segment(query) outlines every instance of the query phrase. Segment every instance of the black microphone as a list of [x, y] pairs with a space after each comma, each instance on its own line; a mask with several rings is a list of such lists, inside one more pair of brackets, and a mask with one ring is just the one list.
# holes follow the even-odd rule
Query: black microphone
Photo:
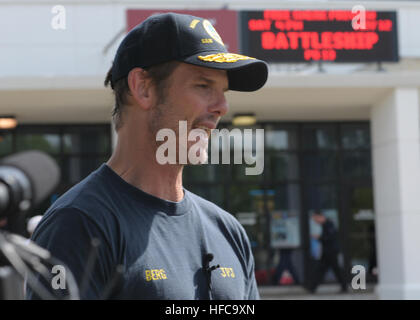
[[208, 286], [209, 299], [211, 300], [211, 292], [212, 288], [211, 283], [211, 272], [216, 269], [221, 267], [220, 266], [219, 264], [210, 267], [209, 263], [213, 260], [214, 256], [212, 253], [208, 253], [204, 255], [203, 260], [203, 268], [205, 272]]
[[43, 152], [37, 151], [24, 151], [1, 159], [0, 164], [0, 184], [3, 186], [0, 199], [0, 216], [6, 216], [19, 211], [25, 211], [40, 203], [54, 190], [60, 179], [60, 170], [55, 160]]
[[37, 151], [25, 151], [1, 159], [0, 164], [0, 219], [7, 218], [7, 223], [5, 229], [15, 233], [24, 234], [24, 218], [27, 211], [40, 203], [54, 190], [60, 179], [60, 170], [54, 159], [43, 152]]
[[[0, 162], [0, 167], [5, 174], [10, 172], [9, 176], [20, 181], [20, 178], [15, 170], [15, 169], [26, 177], [31, 187], [31, 198], [30, 200], [32, 205], [36, 205], [42, 202], [58, 184], [60, 177], [60, 170], [54, 159], [45, 153], [35, 150], [20, 152], [4, 158]], [[6, 184], [8, 184], [8, 179], [5, 179]]]

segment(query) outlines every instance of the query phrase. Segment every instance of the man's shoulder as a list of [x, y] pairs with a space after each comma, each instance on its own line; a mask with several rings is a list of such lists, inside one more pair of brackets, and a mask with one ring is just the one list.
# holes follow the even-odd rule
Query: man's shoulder
[[71, 188], [61, 196], [49, 207], [39, 225], [47, 225], [54, 221], [55, 222], [62, 221], [66, 223], [70, 221], [88, 221], [89, 223], [93, 223], [99, 226], [107, 223], [106, 221], [113, 216], [109, 213], [113, 211], [113, 202], [109, 194], [107, 194], [107, 189], [106, 184], [97, 173], [98, 169]]
[[213, 215], [219, 217], [233, 217], [230, 213], [220, 207], [214, 203], [192, 192], [188, 191], [191, 199], [196, 205], [200, 207], [200, 209], [205, 210], [207, 214]]
[[81, 205], [82, 202], [77, 200], [71, 201], [66, 201], [58, 199], [45, 213], [35, 230], [32, 236], [33, 240], [43, 247], [50, 246], [50, 241], [56, 241], [59, 243], [63, 243], [84, 237], [100, 239], [100, 243], [105, 243], [110, 249], [112, 246], [108, 240], [118, 235], [118, 221], [113, 214], [96, 206], [96, 209], [90, 209], [95, 206], [90, 207]]
[[72, 187], [55, 201], [48, 210], [47, 213], [51, 211], [58, 211], [64, 209], [67, 211], [71, 208], [87, 214], [98, 212], [108, 211], [112, 206], [113, 202], [115, 202], [110, 194], [110, 191], [106, 181], [98, 173], [100, 169], [98, 169], [90, 174], [84, 179]]

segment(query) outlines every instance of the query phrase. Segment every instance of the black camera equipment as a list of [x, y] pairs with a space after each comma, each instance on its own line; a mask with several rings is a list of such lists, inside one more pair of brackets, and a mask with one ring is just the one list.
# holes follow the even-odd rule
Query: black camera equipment
[[[24, 282], [42, 299], [55, 299], [64, 297], [57, 297], [40, 282], [34, 272], [38, 273], [46, 285], [50, 285], [52, 276], [50, 267], [56, 265], [64, 265], [59, 261], [52, 257], [50, 253], [19, 234], [23, 235], [25, 228], [25, 219], [30, 209], [39, 204], [51, 193], [58, 183], [60, 178], [60, 170], [53, 158], [40, 151], [25, 151], [0, 159], [0, 221], [6, 221], [6, 225], [0, 232], [0, 299], [23, 299]], [[70, 299], [78, 299], [78, 287], [70, 271], [66, 275], [66, 281]]]
[[55, 161], [51, 157], [44, 153], [39, 151], [25, 151], [4, 158], [0, 160], [0, 218], [7, 218], [7, 225], [6, 230], [20, 234], [24, 233], [24, 216], [30, 209], [39, 204], [49, 195], [58, 184], [60, 177], [60, 171]]

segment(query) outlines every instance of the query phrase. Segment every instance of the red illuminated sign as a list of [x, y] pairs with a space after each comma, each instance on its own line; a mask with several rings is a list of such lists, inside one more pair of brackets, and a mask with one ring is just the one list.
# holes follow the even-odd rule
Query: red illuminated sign
[[[398, 61], [398, 51], [396, 27], [396, 12], [388, 12], [366, 11], [364, 25], [360, 24], [360, 13], [340, 10], [268, 10], [264, 11], [245, 11], [240, 13], [242, 53], [271, 62], [297, 62], [320, 61], [351, 62]], [[352, 23], [355, 18], [361, 28], [354, 29]]]

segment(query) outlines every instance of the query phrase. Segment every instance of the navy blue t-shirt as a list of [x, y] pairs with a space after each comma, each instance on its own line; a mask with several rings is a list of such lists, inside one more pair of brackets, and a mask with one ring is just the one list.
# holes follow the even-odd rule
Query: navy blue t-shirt
[[[104, 163], [102, 166], [58, 199], [48, 210], [33, 234], [32, 240], [49, 251], [70, 269], [79, 285], [82, 280], [91, 247], [90, 242], [95, 238], [100, 241], [96, 262], [88, 284], [86, 292], [81, 292], [81, 299], [101, 299], [115, 278], [117, 266], [122, 266], [123, 272], [109, 299], [259, 299], [254, 273], [254, 262], [248, 238], [243, 228], [234, 217], [214, 204], [184, 189], [184, 198], [179, 202], [166, 201], [146, 193], [126, 182]], [[211, 290], [209, 290], [207, 273], [203, 270], [203, 257], [210, 252], [214, 257], [209, 266], [220, 264], [220, 268], [211, 272]], [[37, 297], [28, 289], [27, 298], [32, 299]]]

